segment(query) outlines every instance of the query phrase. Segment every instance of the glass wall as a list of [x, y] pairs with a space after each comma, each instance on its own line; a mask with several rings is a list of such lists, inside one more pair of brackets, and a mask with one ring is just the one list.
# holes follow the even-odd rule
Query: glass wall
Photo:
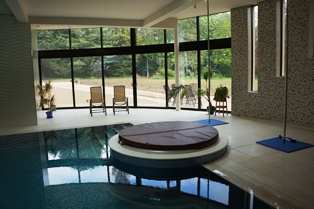
[[167, 53], [167, 65], [168, 71], [167, 75], [168, 81], [168, 106], [171, 107], [175, 107], [175, 98], [172, 96], [170, 91], [174, 88], [176, 83], [175, 80], [175, 74], [176, 76], [175, 69], [175, 55], [172, 51], [171, 53]]
[[59, 107], [73, 107], [72, 83], [71, 76], [71, 60], [68, 58], [57, 58], [53, 59], [42, 59], [41, 62], [41, 68], [42, 84], [44, 85], [46, 82], [51, 81], [53, 87], [52, 92], [55, 98], [56, 106]]
[[109, 47], [121, 47], [130, 46], [130, 29], [128, 28], [110, 28], [106, 27], [108, 28], [102, 28], [103, 34], [103, 46], [104, 48]]
[[198, 80], [197, 59], [197, 52], [195, 51], [186, 51], [184, 52], [180, 52], [179, 61], [180, 74], [181, 78], [181, 84], [185, 87], [182, 91], [180, 96], [181, 100], [181, 105], [182, 107], [191, 108], [197, 108], [198, 106]]
[[141, 54], [136, 56], [137, 90], [137, 96], [138, 106], [152, 106], [161, 107], [166, 105], [165, 97], [165, 88], [166, 90], [165, 82], [164, 53], [153, 53], [151, 54]]
[[69, 30], [67, 29], [59, 29], [57, 30], [41, 30], [37, 31], [37, 38], [38, 50], [52, 50], [69, 49]]
[[[230, 12], [225, 12], [227, 13], [221, 13], [213, 15], [210, 16], [209, 21], [209, 28], [210, 26], [209, 35], [210, 39], [218, 39], [227, 38], [231, 37], [231, 17]], [[208, 21], [207, 16], [203, 16], [199, 18], [200, 28], [200, 40], [207, 40], [208, 29], [207, 25]]]
[[[141, 107], [175, 107], [175, 102], [170, 93], [175, 84], [175, 56], [173, 51], [174, 33], [173, 29], [143, 28], [93, 27], [95, 28], [74, 28], [70, 29], [38, 31], [39, 58], [41, 65], [42, 82], [52, 80], [57, 108], [68, 107], [89, 107], [90, 86], [104, 86], [106, 105], [112, 107], [113, 85], [125, 85], [130, 106]], [[197, 17], [180, 20], [179, 24], [180, 55], [179, 55], [181, 83], [184, 87], [179, 96], [183, 108], [199, 109], [207, 107], [207, 102], [202, 99], [202, 103], [198, 104], [199, 100], [198, 93], [198, 86], [204, 89], [206, 88], [206, 80], [204, 76], [208, 65], [207, 56], [207, 45], [205, 41], [200, 41], [207, 39], [207, 17]], [[212, 83], [211, 94], [213, 95], [216, 87], [223, 85], [227, 86], [231, 96], [231, 60], [230, 37], [230, 13], [214, 14], [210, 19], [211, 37], [215, 43], [216, 39], [229, 38], [222, 44], [218, 42], [222, 49], [212, 50], [211, 55], [211, 65], [213, 74], [211, 79]], [[167, 93], [169, 101], [167, 106], [166, 97]], [[200, 77], [202, 83], [197, 83]], [[63, 50], [72, 48], [76, 50]], [[130, 38], [134, 36], [135, 40]]]
[[167, 43], [174, 43], [174, 39], [175, 37], [174, 38], [175, 33], [174, 35], [174, 30], [167, 30], [166, 34], [167, 38]]
[[104, 59], [104, 71], [105, 85], [106, 105], [111, 106], [114, 93], [113, 92], [113, 86], [118, 85], [125, 85], [126, 89], [126, 96], [128, 97], [129, 105], [132, 106], [133, 104], [133, 90], [132, 67], [132, 59], [130, 55], [114, 55], [112, 56], [104, 56], [103, 61]]
[[148, 45], [163, 44], [164, 42], [164, 31], [163, 29], [147, 28], [138, 28], [136, 31], [137, 40], [136, 44], [139, 45]]
[[75, 49], [84, 48], [100, 48], [101, 46], [100, 28], [73, 28], [75, 29], [71, 29], [71, 48]]
[[179, 21], [178, 23], [179, 31], [179, 42], [186, 42], [193, 41], [197, 41], [197, 37], [196, 22], [196, 18], [187, 18], [189, 19], [184, 19]]
[[[229, 92], [229, 97], [227, 100], [228, 106], [228, 110], [231, 111], [231, 89], [232, 73], [231, 66], [232, 58], [231, 49], [218, 49], [216, 50], [211, 50], [210, 55], [210, 62], [211, 74], [210, 79], [211, 90], [210, 88], [211, 101], [214, 102], [213, 100], [216, 88], [223, 86], [228, 88]], [[205, 90], [208, 89], [208, 78], [209, 80], [208, 71], [208, 52], [205, 50], [201, 52], [201, 88]], [[208, 104], [207, 100], [204, 98], [202, 98], [202, 107], [203, 109], [207, 108]], [[211, 103], [214, 105], [216, 103]]]
[[74, 85], [75, 95], [75, 101], [76, 107], [80, 107], [89, 106], [90, 94], [90, 87], [97, 86], [102, 86], [102, 82], [101, 61], [101, 57], [76, 57], [74, 58], [73, 59]]

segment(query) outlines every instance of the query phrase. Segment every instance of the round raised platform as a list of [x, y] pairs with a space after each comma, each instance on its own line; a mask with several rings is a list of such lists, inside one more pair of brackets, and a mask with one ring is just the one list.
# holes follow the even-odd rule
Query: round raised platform
[[121, 144], [126, 145], [133, 147], [145, 149], [158, 150], [181, 150], [196, 149], [200, 149], [213, 144], [217, 141], [218, 137], [218, 131], [214, 128], [210, 126], [206, 125], [199, 124], [191, 122], [176, 121], [172, 122], [164, 122], [150, 123], [133, 126], [122, 130], [119, 135], [119, 139]]
[[216, 143], [201, 149], [195, 150], [196, 149], [186, 150], [175, 150], [161, 151], [145, 149], [133, 147], [126, 145], [121, 145], [119, 142], [119, 137], [120, 136], [116, 135], [109, 140], [109, 144], [111, 156], [114, 160], [117, 160], [131, 165], [147, 167], [162, 168], [189, 167], [191, 167], [204, 164], [210, 161], [212, 161], [222, 156], [226, 151], [228, 147], [228, 142], [226, 139], [218, 138]]

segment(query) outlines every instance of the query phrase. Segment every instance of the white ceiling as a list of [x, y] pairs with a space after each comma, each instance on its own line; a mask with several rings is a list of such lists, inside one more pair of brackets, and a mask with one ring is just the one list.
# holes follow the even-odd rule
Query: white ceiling
[[[209, 1], [210, 9], [210, 13], [214, 14], [222, 12], [229, 11], [233, 8], [235, 8], [249, 5], [253, 5], [257, 4], [257, 0], [211, 0]], [[205, 0], [201, 1], [199, 1], [196, 8], [192, 6], [185, 10], [178, 13], [177, 13], [176, 17], [180, 19], [191, 17], [199, 16], [208, 14], [207, 13], [207, 5]]]
[[27, 0], [29, 6], [28, 11], [30, 16], [36, 16], [79, 17], [105, 18], [118, 19], [133, 19], [140, 20], [145, 18], [173, 1], [174, 0]]
[[[159, 25], [161, 28], [164, 22], [167, 26], [167, 20], [175, 18], [179, 19], [206, 14], [206, 0], [6, 0], [11, 10], [18, 20], [35, 24], [56, 24], [60, 25], [64, 24], [69, 25], [101, 25], [132, 26], [137, 27]], [[258, 0], [210, 0], [210, 12], [213, 13], [228, 11], [232, 8], [248, 5], [256, 4]], [[196, 8], [194, 7], [196, 1]]]

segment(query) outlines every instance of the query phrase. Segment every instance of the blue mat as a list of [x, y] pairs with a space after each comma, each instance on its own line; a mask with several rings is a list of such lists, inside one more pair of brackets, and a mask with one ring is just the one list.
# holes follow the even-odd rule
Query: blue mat
[[287, 153], [289, 153], [301, 150], [308, 148], [314, 147], [314, 145], [306, 143], [301, 142], [296, 140], [295, 142], [289, 141], [288, 140], [284, 141], [283, 138], [275, 137], [273, 138], [267, 139], [259, 141], [257, 143], [268, 147], [273, 149], [281, 151]]
[[205, 119], [203, 120], [199, 120], [194, 122], [204, 125], [216, 126], [221, 125], [228, 124], [227, 122], [219, 120], [213, 119], [208, 120], [210, 119]]

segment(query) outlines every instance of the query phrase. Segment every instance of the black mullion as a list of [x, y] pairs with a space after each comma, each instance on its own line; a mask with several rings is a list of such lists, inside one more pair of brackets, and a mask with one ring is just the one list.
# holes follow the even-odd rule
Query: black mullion
[[[200, 17], [196, 17], [196, 22], [197, 38], [197, 75], [198, 89], [201, 89], [201, 52], [199, 48], [200, 35], [199, 18]], [[198, 93], [197, 95], [198, 99], [198, 109], [201, 109], [201, 97]]]
[[[74, 109], [76, 107], [75, 96], [75, 92], [74, 77], [73, 61], [73, 57], [71, 56], [70, 55], [71, 69], [71, 75], [72, 87], [72, 91], [73, 105]], [[72, 48], [71, 33], [71, 29], [68, 29], [69, 41], [69, 47], [71, 51]]]
[[40, 86], [42, 86], [42, 70], [41, 63], [42, 65], [41, 61], [41, 58], [38, 58], [38, 63], [39, 77]]
[[[168, 55], [166, 51], [164, 54], [164, 58], [165, 74], [165, 91], [166, 103], [166, 107], [167, 109], [169, 105], [168, 104], [168, 96], [169, 98], [168, 91], [168, 84], [169, 86], [168, 81]], [[164, 44], [167, 44], [167, 32], [165, 28], [164, 31]]]
[[100, 36], [101, 44], [101, 48], [103, 48], [103, 29], [104, 28], [100, 27]]
[[105, 114], [107, 115], [106, 99], [105, 84], [105, 80], [104, 76], [105, 78], [104, 67], [104, 56], [101, 56], [101, 68], [102, 84], [102, 91], [103, 95], [104, 105]]
[[73, 61], [73, 57], [70, 58], [71, 64], [71, 73], [72, 87], [73, 104], [73, 107], [76, 107], [75, 95], [75, 91], [74, 78], [74, 72]]
[[[39, 77], [39, 81], [41, 88], [42, 86], [42, 70], [41, 63], [42, 65], [41, 60], [41, 58], [38, 57], [38, 63]], [[44, 109], [43, 105], [42, 107], [41, 107], [43, 111]]]
[[[105, 113], [107, 116], [106, 104], [106, 100], [105, 87], [104, 68], [104, 56], [101, 56], [101, 69], [102, 85], [102, 89], [104, 104]], [[100, 27], [100, 36], [101, 44], [101, 48], [103, 48], [103, 29], [104, 28]]]
[[[139, 54], [156, 53], [174, 52], [174, 44], [166, 43], [168, 44], [148, 45], [144, 46], [122, 47], [103, 48], [87, 49], [82, 49], [60, 50], [42, 50], [38, 52], [38, 58], [58, 58], [81, 57], [91, 56], [114, 55], [130, 55], [133, 53]], [[187, 42], [180, 43], [180, 51], [186, 51], [203, 50], [207, 50], [207, 44], [208, 44], [206, 40], [199, 41]], [[231, 48], [231, 38], [224, 38], [222, 39], [216, 39], [210, 41], [211, 49], [224, 49]]]
[[68, 34], [69, 38], [68, 36], [69, 40], [69, 49], [72, 49], [72, 42], [71, 38], [72, 40], [71, 33], [71, 29], [68, 29]]
[[132, 63], [132, 69], [133, 87], [133, 106], [136, 107], [137, 107], [137, 81], [136, 72], [137, 74], [136, 65], [136, 55], [134, 50], [136, 46], [136, 32], [135, 28], [131, 28], [130, 31], [131, 35], [131, 39]]

